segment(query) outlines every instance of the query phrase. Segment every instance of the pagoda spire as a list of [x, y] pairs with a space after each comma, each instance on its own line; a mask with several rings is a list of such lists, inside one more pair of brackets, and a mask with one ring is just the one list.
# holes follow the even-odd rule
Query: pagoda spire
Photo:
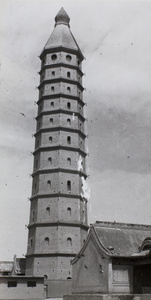
[[64, 9], [63, 6], [58, 13], [55, 18], [55, 23], [56, 21], [55, 26], [56, 26], [60, 24], [63, 24], [68, 26], [69, 28], [70, 26], [69, 24], [70, 20], [70, 19], [68, 15]]

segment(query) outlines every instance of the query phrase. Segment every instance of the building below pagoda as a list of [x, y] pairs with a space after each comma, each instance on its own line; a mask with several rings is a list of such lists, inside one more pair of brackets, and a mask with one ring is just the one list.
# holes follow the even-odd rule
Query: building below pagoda
[[92, 296], [97, 295], [98, 300], [104, 299], [108, 300], [115, 299], [122, 299], [127, 300], [135, 299], [139, 300], [144, 299], [151, 299], [151, 292], [151, 225], [146, 225], [130, 224], [111, 222], [97, 222], [90, 226], [89, 234], [83, 247], [76, 257], [72, 262], [73, 273], [72, 288], [72, 295], [64, 297], [64, 300], [80, 300], [84, 299], [85, 295], [89, 295], [86, 299], [90, 300]]

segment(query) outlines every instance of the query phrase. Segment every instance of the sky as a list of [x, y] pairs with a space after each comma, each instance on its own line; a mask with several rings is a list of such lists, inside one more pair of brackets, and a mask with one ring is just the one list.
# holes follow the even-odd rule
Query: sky
[[70, 17], [70, 24], [71, 30], [85, 58], [83, 62], [83, 72], [84, 100], [87, 104], [85, 108], [86, 128], [88, 136], [87, 145], [89, 154], [87, 163], [88, 183], [90, 190], [90, 198], [88, 206], [89, 223], [93, 223], [97, 220], [147, 224], [151, 224], [151, 118], [151, 36], [150, 32], [151, 24], [151, 0], [75, 0], [0, 0], [0, 129], [0, 164], [1, 168], [0, 185], [1, 196], [0, 205], [0, 260], [12, 260], [15, 253], [20, 258], [26, 254], [29, 214], [32, 179], [31, 175], [33, 168], [34, 135], [36, 126], [37, 105], [34, 104], [38, 99], [38, 93], [40, 62], [39, 56], [54, 27], [54, 19], [62, 5]]

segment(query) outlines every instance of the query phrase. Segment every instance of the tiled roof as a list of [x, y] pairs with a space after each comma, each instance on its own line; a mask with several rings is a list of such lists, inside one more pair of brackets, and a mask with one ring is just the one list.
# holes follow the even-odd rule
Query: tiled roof
[[[151, 226], [145, 225], [130, 224], [111, 222], [97, 222], [91, 226], [95, 233], [98, 240], [100, 244], [107, 253], [108, 254], [112, 256], [118, 256], [129, 257], [137, 253], [142, 255], [141, 251], [141, 247], [145, 239], [151, 237]], [[145, 250], [144, 253], [145, 255]]]
[[0, 274], [9, 273], [11, 273], [13, 268], [13, 261], [1, 261], [0, 264]]

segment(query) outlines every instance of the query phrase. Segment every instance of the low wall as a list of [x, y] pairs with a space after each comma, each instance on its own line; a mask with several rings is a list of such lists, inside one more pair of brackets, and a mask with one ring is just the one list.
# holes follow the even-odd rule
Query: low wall
[[0, 279], [0, 300], [4, 300], [9, 299], [13, 300], [13, 299], [17, 300], [17, 299], [21, 300], [22, 299], [36, 299], [36, 300], [45, 298], [44, 297], [44, 279], [42, 278], [21, 276], [1, 276]]
[[151, 294], [144, 294], [140, 295], [128, 294], [130, 295], [122, 294], [115, 294], [111, 295], [91, 294], [75, 294], [71, 295], [65, 295], [63, 298], [63, 300], [151, 300]]
[[46, 278], [45, 282], [45, 286], [47, 291], [46, 292], [47, 298], [60, 298], [64, 296], [62, 295], [69, 294], [71, 293], [72, 283], [72, 279], [62, 280], [47, 280]]

